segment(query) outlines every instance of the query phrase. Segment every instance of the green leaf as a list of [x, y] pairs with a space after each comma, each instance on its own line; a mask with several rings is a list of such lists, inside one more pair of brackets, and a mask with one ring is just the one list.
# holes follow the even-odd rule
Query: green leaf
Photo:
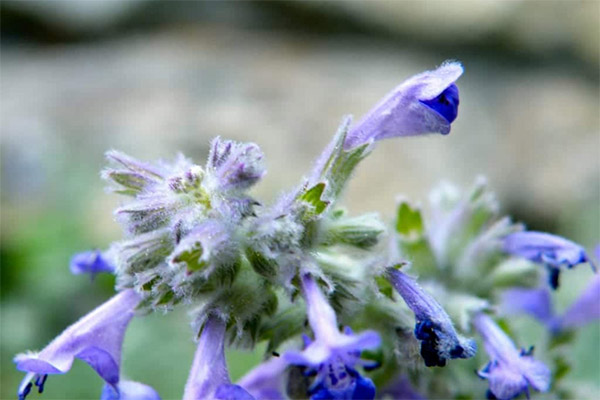
[[381, 276], [377, 276], [376, 278], [375, 276], [375, 281], [379, 289], [380, 293], [392, 300], [393, 300], [393, 293], [394, 291], [392, 286], [388, 280], [385, 277]]
[[304, 192], [300, 197], [300, 199], [313, 206], [315, 215], [321, 214], [331, 202], [322, 200], [322, 196], [326, 186], [326, 183], [321, 182]]
[[416, 207], [412, 207], [407, 201], [402, 201], [398, 206], [396, 222], [396, 230], [398, 233], [407, 237], [417, 239], [423, 236], [424, 232], [424, 226], [421, 211]]

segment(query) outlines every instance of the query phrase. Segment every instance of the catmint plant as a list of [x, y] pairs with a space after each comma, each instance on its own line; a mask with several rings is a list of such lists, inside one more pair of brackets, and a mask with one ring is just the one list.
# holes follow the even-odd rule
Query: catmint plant
[[[108, 165], [101, 174], [111, 190], [126, 199], [114, 213], [125, 234], [104, 251], [94, 250], [74, 255], [70, 267], [73, 274], [115, 273], [117, 294], [65, 330], [43, 350], [16, 355], [16, 368], [26, 373], [16, 395], [22, 400], [34, 389], [42, 393], [49, 375], [67, 373], [76, 358], [87, 362], [105, 382], [100, 399], [160, 399], [151, 382], [138, 383], [121, 379], [121, 355], [125, 331], [132, 318], [185, 306], [190, 312], [190, 340], [196, 338], [197, 348], [183, 394], [185, 400], [218, 399], [282, 399], [471, 398], [485, 395], [505, 400], [533, 390], [548, 391], [552, 384], [552, 358], [533, 359], [532, 350], [517, 351], [506, 317], [516, 313], [528, 313], [548, 327], [549, 338], [598, 318], [597, 300], [600, 289], [597, 277], [570, 309], [556, 317], [538, 264], [546, 265], [553, 289], [558, 286], [558, 270], [591, 260], [581, 246], [554, 235], [529, 231], [502, 213], [484, 178], [478, 178], [471, 189], [464, 191], [445, 182], [432, 192], [426, 212], [405, 198], [398, 201], [395, 221], [383, 222], [376, 213], [352, 215], [338, 203], [355, 168], [383, 139], [438, 133], [446, 136], [458, 114], [459, 92], [456, 82], [464, 70], [459, 62], [446, 62], [436, 69], [412, 77], [393, 90], [356, 123], [346, 116], [335, 135], [303, 180], [270, 204], [253, 198], [247, 191], [265, 175], [264, 156], [258, 145], [214, 138], [206, 162], [200, 165], [180, 154], [171, 161], [143, 162], [114, 150], [107, 152]], [[231, 382], [224, 351], [229, 345], [252, 349], [258, 343], [266, 343], [265, 359], [237, 382]], [[477, 348], [486, 349], [488, 363], [475, 374]], [[489, 381], [488, 390], [479, 378]]]

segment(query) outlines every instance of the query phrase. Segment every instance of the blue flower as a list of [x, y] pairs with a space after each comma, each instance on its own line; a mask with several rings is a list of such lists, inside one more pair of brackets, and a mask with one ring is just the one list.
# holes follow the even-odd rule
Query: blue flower
[[514, 398], [522, 393], [528, 394], [529, 385], [539, 391], [544, 392], [549, 389], [551, 380], [551, 373], [546, 365], [532, 357], [533, 347], [528, 351], [523, 350], [519, 352], [511, 340], [489, 316], [479, 313], [473, 320], [474, 326], [483, 339], [485, 348], [490, 358], [490, 362], [477, 373], [480, 377], [489, 381], [489, 390], [495, 398], [502, 400]]
[[476, 353], [476, 343], [471, 339], [466, 339], [460, 336], [454, 328], [451, 319], [438, 302], [418, 285], [414, 279], [394, 268], [388, 268], [387, 277], [394, 288], [402, 297], [408, 306], [415, 314], [416, 322], [414, 333], [416, 338], [421, 341], [421, 354], [426, 366], [445, 366], [447, 359], [456, 358], [470, 358]]
[[549, 284], [555, 290], [559, 285], [559, 278], [560, 268], [564, 266], [570, 269], [576, 265], [582, 263], [589, 262], [595, 271], [595, 266], [594, 266], [583, 248], [577, 244], [564, 238], [546, 233], [531, 231], [524, 231], [510, 234], [505, 237], [503, 241], [503, 250], [507, 253], [522, 257], [536, 263], [544, 264], [548, 269], [549, 273]]
[[14, 359], [17, 369], [27, 373], [18, 390], [19, 399], [25, 399], [34, 384], [38, 387], [38, 392], [42, 392], [48, 374], [63, 374], [69, 371], [76, 357], [88, 363], [112, 389], [114, 396], [123, 400], [128, 397], [118, 397], [123, 389], [126, 393], [131, 386], [120, 381], [120, 371], [121, 349], [126, 328], [134, 315], [134, 310], [140, 301], [140, 297], [133, 290], [129, 289], [121, 292], [68, 328], [40, 352], [34, 353], [19, 354]]
[[240, 386], [231, 384], [224, 354], [224, 346], [226, 327], [225, 321], [219, 317], [211, 314], [207, 319], [203, 328], [188, 379], [185, 387], [183, 399], [188, 400], [219, 399], [217, 400], [250, 400], [254, 399], [249, 393]]
[[113, 273], [115, 272], [115, 266], [98, 250], [93, 250], [75, 254], [70, 261], [70, 270], [74, 275], [85, 274], [90, 274], [91, 278], [94, 279], [95, 275], [102, 272]]
[[590, 283], [573, 304], [561, 315], [556, 315], [554, 311], [550, 292], [545, 288], [515, 288], [509, 289], [503, 292], [501, 302], [503, 311], [510, 314], [522, 313], [529, 314], [545, 325], [552, 333], [556, 334], [568, 329], [572, 329], [600, 319], [600, 274], [595, 274]]
[[260, 364], [251, 370], [238, 381], [238, 385], [242, 386], [245, 390], [257, 399], [281, 399], [285, 398], [283, 384], [284, 372], [289, 364], [281, 357], [273, 357], [268, 360]]
[[446, 62], [434, 71], [427, 71], [412, 77], [397, 87], [385, 97], [375, 106], [357, 123], [350, 128], [343, 147], [349, 149], [370, 142], [398, 136], [411, 136], [437, 132], [445, 135], [450, 132], [451, 124], [456, 118], [458, 112], [459, 98], [458, 87], [453, 83], [463, 74], [463, 66], [457, 62]]
[[371, 380], [361, 376], [355, 368], [357, 364], [366, 365], [360, 359], [361, 350], [377, 348], [380, 344], [380, 337], [376, 331], [367, 331], [355, 335], [347, 328], [343, 334], [338, 329], [336, 314], [333, 309], [327, 301], [311, 275], [305, 274], [301, 277], [303, 293], [307, 306], [308, 319], [315, 336], [314, 342], [305, 337], [305, 348], [302, 352], [290, 351], [283, 355], [284, 359], [291, 364], [304, 366], [308, 367], [308, 371], [317, 374], [308, 392], [312, 400], [323, 399], [373, 399], [375, 395], [375, 386]]

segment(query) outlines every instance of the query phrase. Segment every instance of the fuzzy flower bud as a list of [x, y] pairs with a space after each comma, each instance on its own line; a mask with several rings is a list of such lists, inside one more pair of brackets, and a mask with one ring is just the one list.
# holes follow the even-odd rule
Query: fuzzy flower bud
[[352, 126], [345, 140], [344, 147], [349, 149], [371, 141], [377, 141], [388, 138], [402, 136], [411, 136], [437, 132], [445, 135], [450, 132], [451, 123], [455, 120], [458, 112], [459, 98], [458, 87], [453, 83], [463, 74], [463, 66], [457, 62], [446, 62], [434, 71], [427, 71], [412, 77], [393, 90], [374, 107], [357, 123]]

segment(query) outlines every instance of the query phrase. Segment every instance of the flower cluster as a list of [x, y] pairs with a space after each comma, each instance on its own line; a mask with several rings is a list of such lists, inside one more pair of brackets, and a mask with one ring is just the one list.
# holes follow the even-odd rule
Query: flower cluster
[[[421, 399], [419, 392], [430, 388], [429, 396], [459, 398], [475, 387], [441, 383], [437, 367], [457, 366], [474, 356], [478, 347], [473, 335], [478, 332], [491, 361], [477, 374], [490, 382], [489, 396], [508, 400], [532, 388], [545, 392], [550, 386], [550, 369], [527, 351], [519, 352], [505, 332], [487, 315], [497, 303], [505, 313], [524, 312], [534, 315], [556, 333], [598, 318], [597, 300], [600, 286], [598, 279], [562, 317], [553, 315], [548, 292], [537, 287], [541, 271], [535, 264], [545, 264], [552, 288], [558, 287], [558, 269], [590, 261], [583, 247], [551, 234], [525, 231], [523, 226], [499, 215], [497, 202], [481, 178], [467, 194], [446, 183], [431, 193], [431, 218], [426, 222], [419, 208], [401, 199], [392, 230], [374, 214], [351, 216], [337, 202], [356, 167], [382, 139], [431, 133], [448, 134], [458, 113], [459, 91], [456, 82], [464, 70], [458, 62], [446, 62], [437, 69], [414, 76], [397, 87], [355, 124], [347, 117], [306, 178], [270, 205], [257, 201], [247, 191], [264, 176], [263, 154], [257, 145], [214, 138], [206, 163], [201, 166], [180, 155], [172, 162], [145, 163], [114, 150], [107, 153], [109, 165], [101, 174], [112, 190], [128, 199], [114, 213], [124, 229], [124, 238], [103, 251], [90, 251], [75, 255], [70, 263], [73, 274], [115, 273], [117, 295], [65, 330], [41, 352], [16, 355], [16, 367], [27, 374], [17, 392], [23, 400], [35, 385], [41, 394], [48, 375], [67, 373], [76, 357], [88, 363], [106, 383], [100, 399], [158, 400], [159, 394], [148, 385], [121, 379], [121, 352], [126, 328], [133, 317], [157, 310], [164, 311], [189, 306], [193, 336], [199, 338], [183, 399], [372, 399], [381, 395]], [[236, 383], [231, 381], [225, 358], [226, 345], [251, 347], [265, 341], [268, 357]]]

